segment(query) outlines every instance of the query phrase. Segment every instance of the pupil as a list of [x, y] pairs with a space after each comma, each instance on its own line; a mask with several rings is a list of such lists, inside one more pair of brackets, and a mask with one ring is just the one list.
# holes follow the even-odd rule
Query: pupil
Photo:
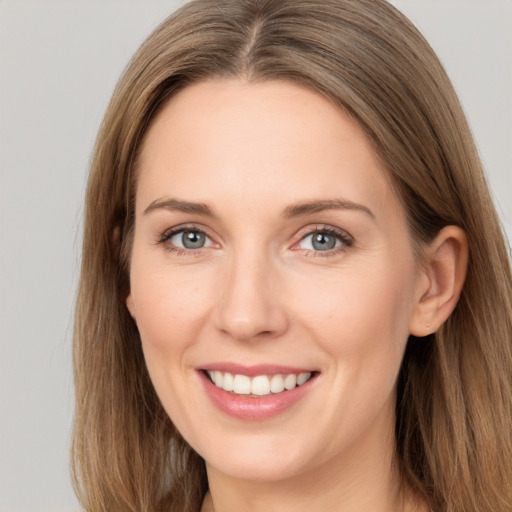
[[336, 241], [335, 237], [328, 235], [324, 233], [318, 233], [313, 236], [312, 244], [315, 250], [323, 251], [332, 249], [335, 247]]
[[194, 231], [187, 231], [183, 233], [182, 240], [184, 247], [190, 249], [195, 249], [203, 247], [205, 242], [205, 236], [203, 233], [199, 233]]

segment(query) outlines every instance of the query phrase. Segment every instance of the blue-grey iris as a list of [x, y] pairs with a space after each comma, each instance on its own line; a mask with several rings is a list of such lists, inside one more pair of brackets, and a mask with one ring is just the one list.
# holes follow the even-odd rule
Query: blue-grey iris
[[188, 249], [196, 249], [204, 247], [206, 238], [204, 234], [196, 231], [185, 231], [182, 235], [182, 242], [184, 247]]
[[329, 250], [335, 248], [336, 244], [336, 237], [325, 233], [316, 233], [312, 235], [312, 245], [314, 249], [320, 251], [324, 251]]

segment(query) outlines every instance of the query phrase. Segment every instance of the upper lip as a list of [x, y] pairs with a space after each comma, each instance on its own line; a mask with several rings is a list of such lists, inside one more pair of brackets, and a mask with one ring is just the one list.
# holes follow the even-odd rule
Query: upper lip
[[217, 362], [213, 363], [207, 364], [198, 368], [199, 370], [208, 371], [214, 371], [227, 372], [234, 375], [238, 374], [252, 377], [260, 375], [291, 374], [298, 374], [316, 371], [310, 368], [296, 367], [273, 364], [266, 364], [244, 365], [232, 362]]

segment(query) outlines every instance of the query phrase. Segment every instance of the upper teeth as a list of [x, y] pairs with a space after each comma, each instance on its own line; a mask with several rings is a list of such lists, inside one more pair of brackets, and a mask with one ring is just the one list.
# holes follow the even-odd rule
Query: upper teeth
[[290, 390], [307, 382], [310, 378], [312, 374], [308, 372], [297, 374], [278, 374], [270, 376], [266, 375], [262, 375], [251, 377], [240, 374], [232, 374], [228, 372], [214, 371], [207, 371], [213, 383], [218, 387], [226, 391], [230, 391], [236, 394], [250, 395], [251, 394], [261, 396], [268, 395], [271, 393], [279, 393], [285, 390]]

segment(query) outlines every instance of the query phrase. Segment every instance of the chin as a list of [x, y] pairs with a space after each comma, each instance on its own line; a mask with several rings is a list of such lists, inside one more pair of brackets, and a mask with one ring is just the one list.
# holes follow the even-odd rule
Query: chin
[[218, 449], [208, 449], [202, 454], [208, 468], [233, 478], [249, 481], [270, 482], [282, 481], [296, 476], [314, 465], [306, 453], [300, 453], [296, 450], [298, 443], [290, 441], [262, 439], [258, 434], [253, 434], [260, 439], [246, 439], [236, 443], [217, 444]]
[[261, 460], [259, 456], [256, 460], [224, 459], [217, 464], [206, 461], [207, 469], [213, 468], [216, 471], [230, 477], [240, 480], [256, 482], [276, 482], [292, 478], [301, 472], [296, 464], [289, 464], [281, 460], [276, 460], [276, 455], [268, 460]]

